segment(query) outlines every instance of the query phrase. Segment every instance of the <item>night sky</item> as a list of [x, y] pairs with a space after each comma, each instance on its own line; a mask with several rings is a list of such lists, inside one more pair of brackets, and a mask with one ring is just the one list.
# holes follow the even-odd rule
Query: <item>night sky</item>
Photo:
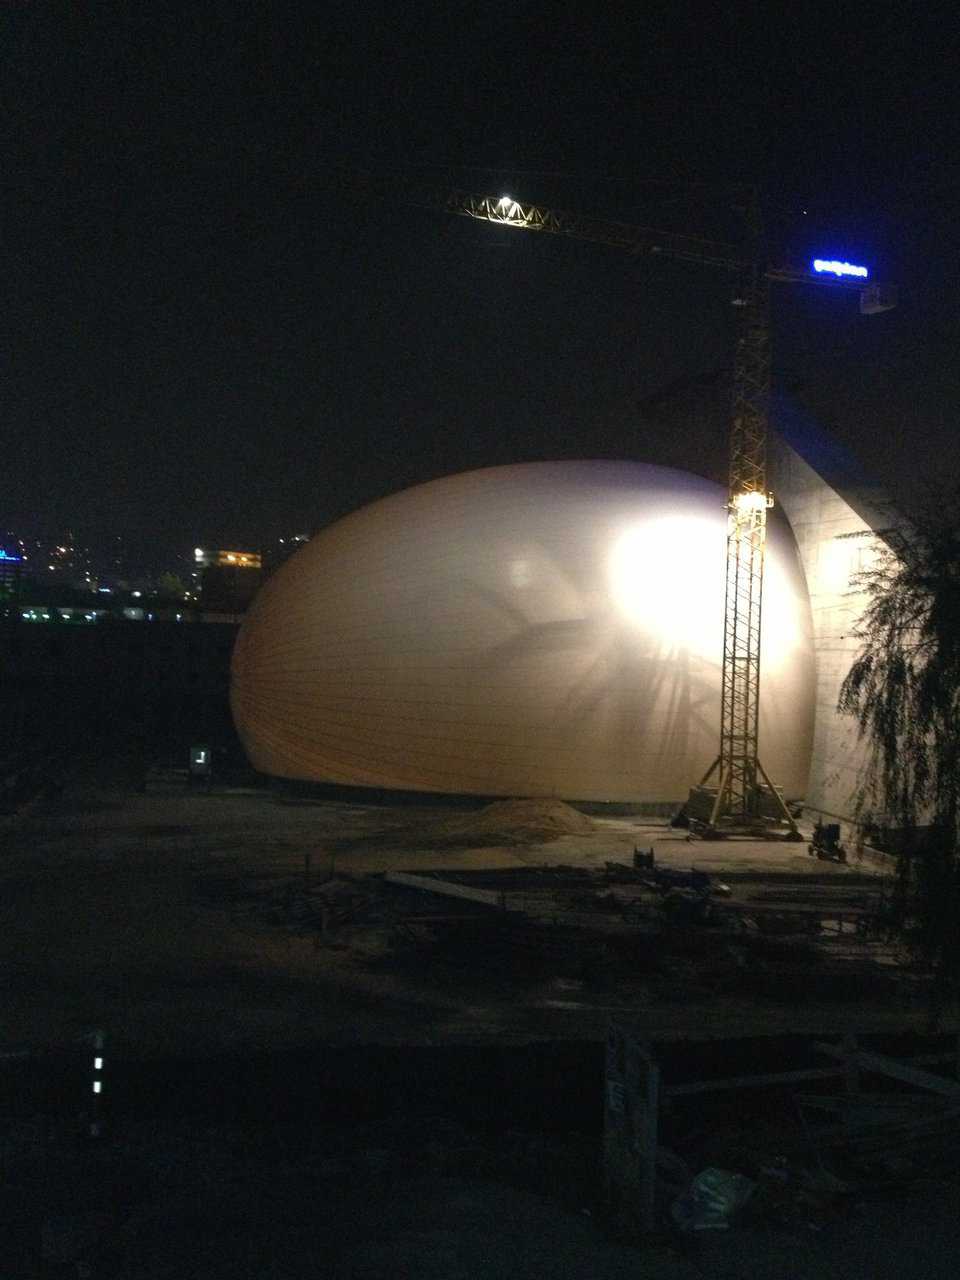
[[642, 401], [675, 381], [707, 374], [729, 362], [730, 313], [726, 278], [703, 269], [635, 259], [611, 249], [495, 228], [388, 200], [355, 199], [334, 175], [355, 172], [510, 194], [626, 221], [737, 235], [731, 183], [762, 182], [772, 258], [841, 253], [900, 285], [901, 307], [883, 317], [860, 317], [855, 294], [803, 288], [776, 294], [776, 377], [902, 501], [959, 475], [954, 409], [960, 399], [955, 14], [952, 6], [798, 6], [503, 4], [172, 5], [101, 2], [91, 5], [9, 4], [3, 12], [6, 362], [3, 384], [3, 527], [100, 540], [117, 532], [153, 561], [188, 553], [196, 542], [253, 546], [323, 524], [378, 496], [445, 473], [504, 462], [563, 457], [634, 457], [723, 476], [725, 441], [711, 437], [663, 438], [643, 422]]

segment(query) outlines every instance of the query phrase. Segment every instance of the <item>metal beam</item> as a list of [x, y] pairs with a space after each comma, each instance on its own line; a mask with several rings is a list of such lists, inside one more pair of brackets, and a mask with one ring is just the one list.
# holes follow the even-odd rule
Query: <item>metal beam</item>
[[431, 877], [396, 871], [388, 871], [385, 875], [385, 882], [418, 890], [475, 902], [488, 906], [505, 909], [505, 896], [503, 892], [477, 888]]

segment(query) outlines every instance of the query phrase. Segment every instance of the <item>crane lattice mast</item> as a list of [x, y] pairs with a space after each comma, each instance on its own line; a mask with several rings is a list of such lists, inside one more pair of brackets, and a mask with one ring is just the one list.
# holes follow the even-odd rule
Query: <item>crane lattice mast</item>
[[[767, 509], [772, 503], [765, 480], [770, 384], [769, 285], [763, 273], [755, 267], [746, 271], [733, 300], [737, 317], [733, 369], [733, 399], [729, 457], [728, 519], [721, 694], [720, 753], [691, 798], [691, 808], [705, 794], [710, 808], [708, 830], [717, 831], [722, 823], [751, 827], [759, 818], [764, 786], [758, 784], [760, 774], [774, 803], [768, 819], [785, 822], [790, 833], [796, 830], [795, 822], [762, 769], [758, 748], [762, 603]], [[704, 789], [714, 773], [719, 773], [719, 785], [713, 800]]]

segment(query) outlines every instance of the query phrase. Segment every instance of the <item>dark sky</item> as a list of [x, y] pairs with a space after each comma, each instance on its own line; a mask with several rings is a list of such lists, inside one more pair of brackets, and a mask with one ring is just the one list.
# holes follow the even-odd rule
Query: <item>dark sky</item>
[[551, 457], [635, 457], [722, 475], [724, 441], [661, 439], [641, 422], [641, 398], [729, 360], [728, 283], [704, 269], [636, 260], [611, 249], [495, 228], [388, 200], [357, 200], [338, 189], [332, 173], [352, 169], [539, 199], [597, 214], [715, 234], [734, 227], [726, 184], [761, 181], [775, 253], [836, 250], [900, 284], [901, 307], [884, 317], [860, 318], [855, 295], [796, 288], [776, 300], [775, 371], [901, 497], [957, 473], [954, 410], [959, 398], [958, 173], [952, 7], [876, 5], [865, 22], [854, 6], [486, 4], [163, 5], [100, 2], [94, 5], [9, 4], [3, 14], [6, 209], [3, 242], [8, 363], [0, 404], [5, 438], [2, 525], [93, 538], [119, 532], [156, 559], [186, 552], [197, 542], [254, 544], [324, 523], [377, 496], [437, 475], [488, 464]]

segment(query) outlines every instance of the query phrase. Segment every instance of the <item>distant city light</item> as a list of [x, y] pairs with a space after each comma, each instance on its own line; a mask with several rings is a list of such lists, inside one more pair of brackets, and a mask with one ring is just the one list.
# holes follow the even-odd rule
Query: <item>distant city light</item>
[[136, 598], [140, 598], [142, 596], [142, 592], [139, 590], [135, 590], [131, 592], [132, 597]]
[[0, 548], [0, 561], [20, 562], [24, 557], [17, 555], [8, 553], [5, 549]]
[[867, 267], [836, 260], [826, 260], [817, 258], [813, 260], [814, 271], [821, 274], [832, 274], [838, 277], [848, 276], [862, 278], [867, 278], [869, 274]]

